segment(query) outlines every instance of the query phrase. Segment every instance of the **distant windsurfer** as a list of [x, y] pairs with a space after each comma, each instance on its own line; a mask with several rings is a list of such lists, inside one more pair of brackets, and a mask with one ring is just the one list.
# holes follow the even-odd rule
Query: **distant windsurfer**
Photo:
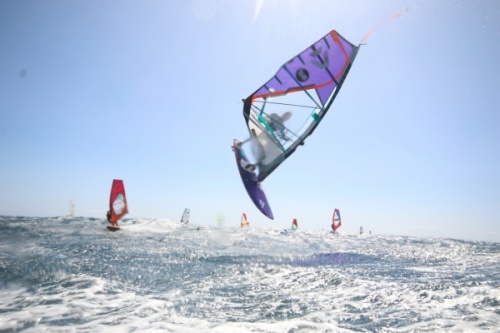
[[111, 214], [109, 210], [108, 210], [106, 214], [107, 220], [113, 227], [117, 227], [118, 225], [118, 223], [117, 222], [113, 222], [111, 218]]
[[249, 227], [249, 221], [248, 221], [245, 213], [242, 214], [240, 225], [242, 229], [243, 228]]
[[[112, 221], [112, 217], [110, 211], [108, 210], [106, 214], [107, 220], [111, 225], [111, 227], [114, 227], [119, 229], [118, 225], [118, 221], [114, 222]], [[110, 228], [109, 225], [108, 228]]]

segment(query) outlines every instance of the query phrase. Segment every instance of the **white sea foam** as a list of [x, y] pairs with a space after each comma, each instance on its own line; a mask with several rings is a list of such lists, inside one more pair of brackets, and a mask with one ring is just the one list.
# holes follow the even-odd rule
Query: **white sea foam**
[[[121, 222], [122, 230], [114, 233], [107, 231], [103, 220], [78, 218], [72, 220], [28, 218], [2, 221], [0, 237], [0, 274], [3, 283], [0, 290], [0, 331], [11, 332], [254, 332], [347, 332], [360, 331], [403, 332], [414, 331], [459, 332], [484, 330], [499, 331], [500, 313], [500, 244], [442, 239], [349, 235], [335, 236], [324, 230], [301, 230], [294, 232], [273, 228], [229, 228], [188, 226], [166, 219], [132, 219]], [[24, 239], [24, 246], [18, 247], [18, 239]]]
[[126, 220], [122, 222], [120, 226], [123, 231], [138, 232], [164, 233], [168, 233], [172, 232], [181, 227], [181, 225], [168, 219], [156, 219], [152, 220], [146, 219], [135, 219], [133, 220]]

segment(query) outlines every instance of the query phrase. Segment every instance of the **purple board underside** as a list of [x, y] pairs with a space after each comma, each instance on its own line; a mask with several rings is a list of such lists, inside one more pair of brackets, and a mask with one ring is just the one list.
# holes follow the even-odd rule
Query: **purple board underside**
[[234, 148], [236, 160], [239, 172], [244, 185], [247, 192], [253, 202], [260, 211], [266, 216], [271, 219], [274, 219], [271, 209], [266, 196], [260, 184], [257, 180], [257, 176], [256, 174], [244, 169], [240, 164], [241, 159], [245, 159], [243, 158], [241, 150], [237, 148], [238, 140], [234, 140]]

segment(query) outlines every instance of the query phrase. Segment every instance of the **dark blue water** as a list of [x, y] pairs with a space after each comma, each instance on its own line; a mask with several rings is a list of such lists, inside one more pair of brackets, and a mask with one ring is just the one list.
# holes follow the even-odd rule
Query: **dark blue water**
[[166, 220], [125, 220], [119, 232], [108, 232], [104, 220], [87, 218], [60, 218], [0, 217], [0, 332], [325, 332], [500, 332], [500, 244], [457, 240], [384, 236], [333, 235], [324, 230], [299, 230], [295, 232], [270, 228], [228, 228], [185, 226]]

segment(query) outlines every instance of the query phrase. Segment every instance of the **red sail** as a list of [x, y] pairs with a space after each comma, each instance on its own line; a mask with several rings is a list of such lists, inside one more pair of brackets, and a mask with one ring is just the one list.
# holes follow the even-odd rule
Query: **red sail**
[[121, 218], [128, 213], [128, 209], [125, 191], [124, 185], [122, 180], [114, 179], [112, 184], [110, 196], [110, 202], [111, 224], [115, 226]]
[[340, 214], [339, 209], [335, 208], [332, 219], [332, 228], [334, 232], [342, 225], [341, 221], [341, 217]]

